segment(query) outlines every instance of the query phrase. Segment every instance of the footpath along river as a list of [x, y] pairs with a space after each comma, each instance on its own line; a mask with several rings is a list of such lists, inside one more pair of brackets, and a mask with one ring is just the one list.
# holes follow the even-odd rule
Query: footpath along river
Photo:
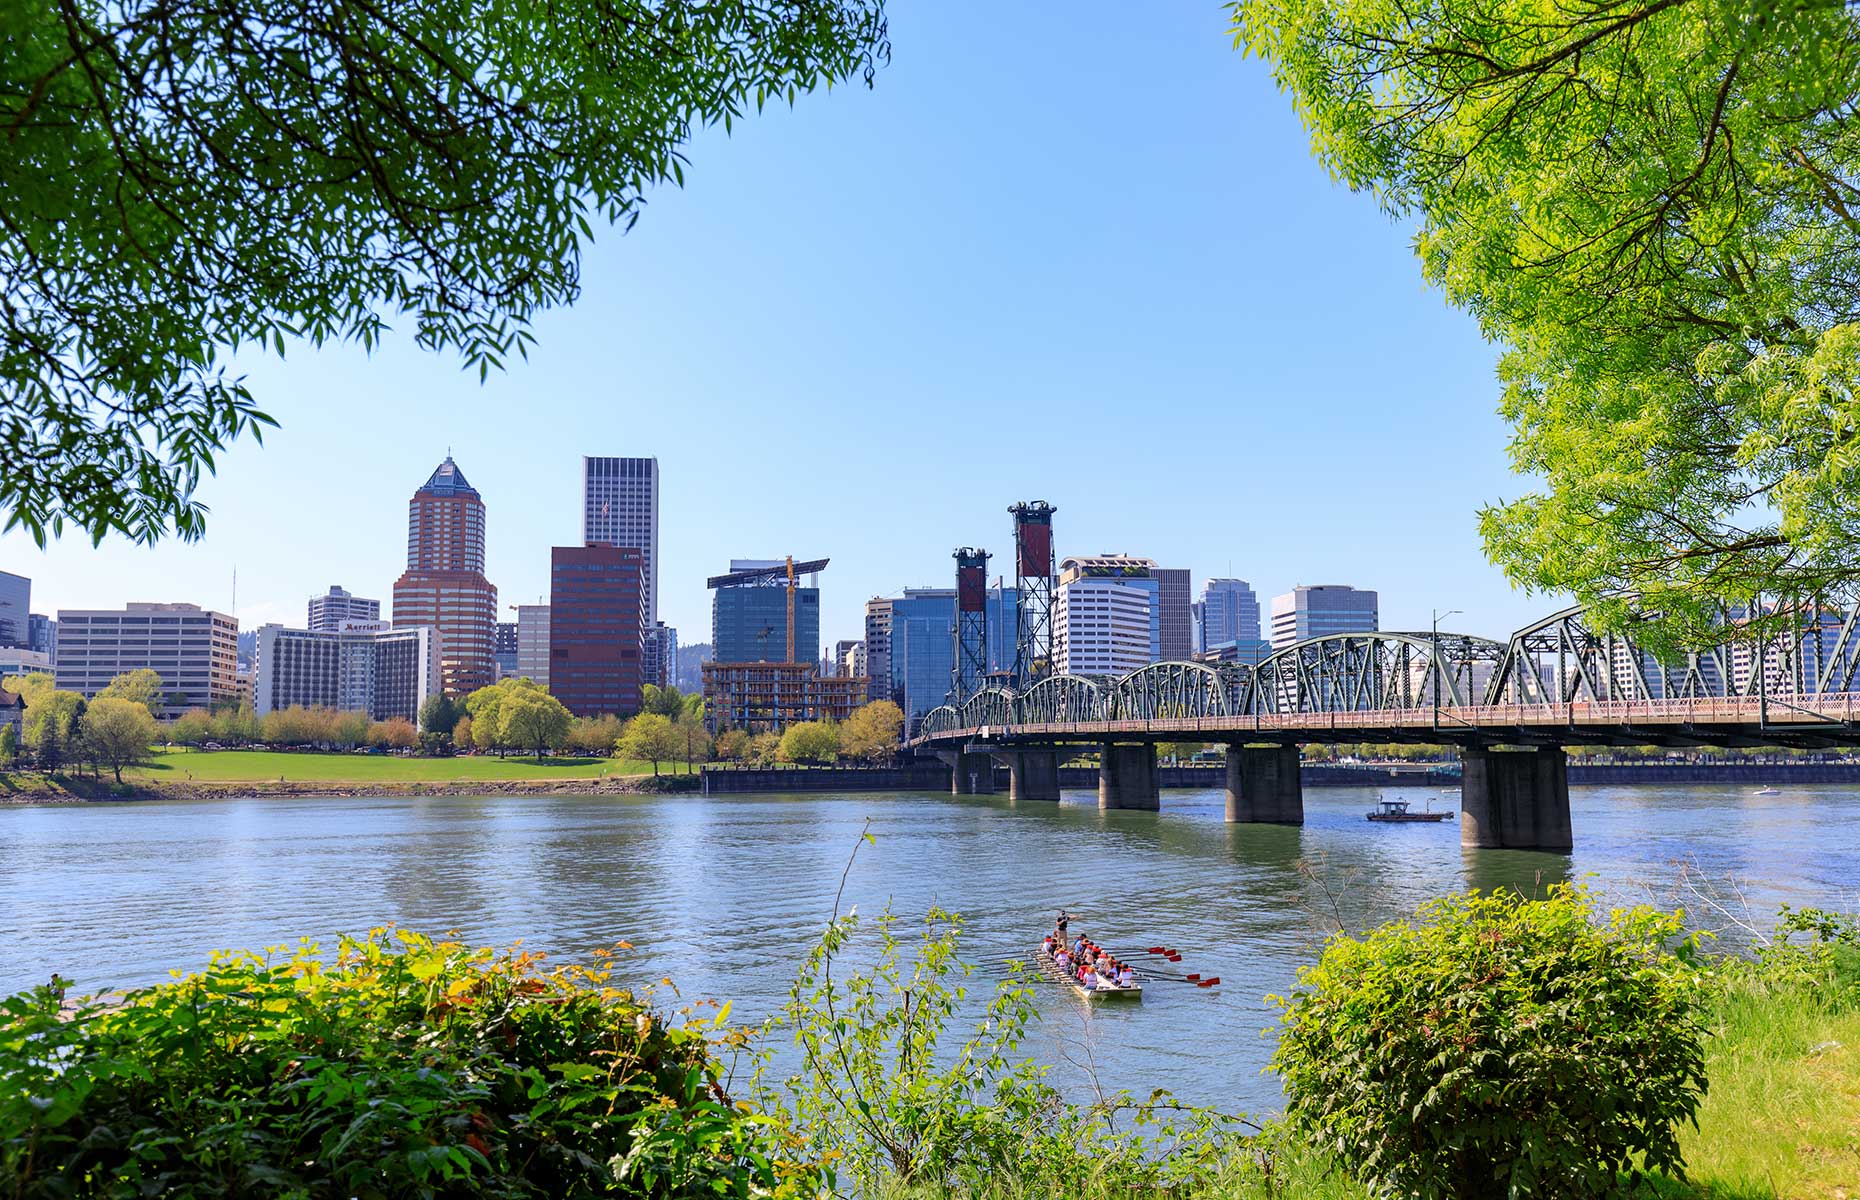
[[[223, 947], [257, 948], [391, 923], [433, 933], [456, 929], [475, 943], [513, 942], [571, 959], [624, 938], [638, 948], [622, 957], [622, 973], [640, 979], [674, 978], [683, 996], [731, 1000], [736, 1020], [760, 1017], [784, 999], [796, 959], [827, 918], [843, 868], [868, 820], [877, 845], [862, 847], [846, 885], [846, 903], [872, 915], [887, 903], [908, 919], [937, 903], [968, 918], [966, 954], [992, 982], [1009, 956], [1025, 957], [1063, 904], [1101, 944], [1132, 949], [1165, 942], [1183, 951], [1183, 968], [1223, 979], [1213, 990], [1156, 982], [1138, 1006], [1102, 1008], [1087, 1021], [1078, 1002], [1049, 983], [1038, 989], [1044, 1019], [1026, 1047], [1074, 1088], [1084, 1038], [1106, 1088], [1170, 1088], [1186, 1100], [1261, 1113], [1279, 1107], [1278, 1084], [1262, 1074], [1275, 1018], [1262, 997], [1287, 990], [1335, 917], [1355, 930], [1403, 914], [1442, 891], [1586, 878], [1612, 901], [1675, 900], [1684, 875], [1695, 873], [1727, 899], [1733, 884], [1765, 925], [1780, 903], [1860, 909], [1860, 788], [1828, 785], [1757, 795], [1751, 786], [1573, 788], [1574, 855], [1461, 851], [1457, 823], [1384, 827], [1364, 821], [1373, 790], [1309, 789], [1304, 828], [1224, 825], [1219, 791], [1165, 791], [1162, 813], [1100, 812], [1091, 793], [1069, 793], [1060, 805], [923, 794], [764, 796], [294, 798], [0, 808], [0, 990], [8, 994], [62, 973], [85, 990], [153, 983]], [[1458, 796], [1431, 789], [1385, 789], [1382, 795], [1452, 808]], [[1726, 923], [1694, 902], [1702, 926]]]

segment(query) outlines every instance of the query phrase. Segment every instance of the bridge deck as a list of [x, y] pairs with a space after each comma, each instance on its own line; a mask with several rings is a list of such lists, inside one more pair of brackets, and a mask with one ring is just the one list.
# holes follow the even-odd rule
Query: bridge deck
[[1450, 705], [1389, 709], [984, 725], [920, 735], [908, 744], [927, 748], [969, 741], [1040, 743], [1118, 740], [1162, 740], [1316, 742], [1403, 741], [1470, 744], [1519, 744], [1824, 745], [1860, 744], [1856, 707], [1860, 692], [1842, 694], [1490, 705]]

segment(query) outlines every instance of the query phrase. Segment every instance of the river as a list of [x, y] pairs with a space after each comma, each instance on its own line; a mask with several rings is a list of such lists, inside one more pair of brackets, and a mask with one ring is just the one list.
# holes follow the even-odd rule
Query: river
[[[1062, 904], [1080, 915], [1075, 925], [1114, 949], [1167, 943], [1183, 952], [1182, 970], [1221, 977], [1218, 989], [1152, 983], [1140, 1006], [1103, 1007], [1087, 1020], [1079, 1003], [1050, 983], [1038, 989], [1044, 1019], [1027, 1048], [1074, 1088], [1083, 1040], [1106, 1087], [1169, 1088], [1187, 1100], [1260, 1113], [1278, 1107], [1278, 1084], [1263, 1074], [1275, 1016], [1262, 997], [1285, 990], [1336, 920], [1354, 929], [1406, 914], [1427, 897], [1468, 886], [1540, 888], [1563, 878], [1584, 878], [1612, 900], [1676, 899], [1690, 878], [1704, 885], [1688, 902], [1706, 926], [1730, 924], [1703, 896], [1766, 924], [1782, 902], [1854, 909], [1860, 880], [1860, 788], [1826, 785], [1756, 795], [1750, 786], [1572, 788], [1574, 855], [1460, 850], [1457, 824], [1380, 826], [1362, 820], [1376, 793], [1358, 789], [1308, 789], [1304, 828], [1225, 825], [1219, 791], [1165, 791], [1162, 813], [1100, 812], [1093, 793], [1068, 793], [1060, 805], [926, 794], [755, 796], [295, 798], [0, 807], [0, 990], [9, 993], [61, 973], [86, 990], [152, 983], [222, 947], [257, 948], [390, 923], [434, 933], [455, 929], [476, 943], [524, 943], [570, 959], [622, 939], [634, 943], [621, 971], [639, 979], [674, 978], [682, 996], [730, 999], [737, 1019], [761, 1016], [784, 998], [794, 960], [827, 918], [843, 870], [868, 822], [877, 844], [861, 847], [846, 883], [846, 904], [916, 917], [933, 903], [964, 913], [978, 978], [997, 978], [1007, 956], [1025, 956]], [[1458, 797], [1432, 789], [1385, 789], [1383, 795], [1452, 808]]]

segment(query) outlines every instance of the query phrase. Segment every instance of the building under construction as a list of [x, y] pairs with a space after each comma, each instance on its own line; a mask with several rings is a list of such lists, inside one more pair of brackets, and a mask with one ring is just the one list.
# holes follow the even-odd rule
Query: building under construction
[[844, 719], [865, 700], [868, 682], [864, 677], [822, 676], [819, 671], [819, 591], [814, 581], [830, 560], [733, 560], [729, 572], [706, 581], [713, 594], [713, 660], [702, 667], [707, 726], [714, 732], [729, 728], [776, 732], [797, 721]]

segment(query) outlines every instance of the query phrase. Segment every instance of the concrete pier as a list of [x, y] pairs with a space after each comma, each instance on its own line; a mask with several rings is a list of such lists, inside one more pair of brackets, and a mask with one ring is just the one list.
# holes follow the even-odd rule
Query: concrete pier
[[1245, 746], [1233, 745], [1228, 748], [1226, 761], [1225, 820], [1231, 823], [1265, 823], [1299, 825], [1304, 823], [1300, 753], [1296, 745]]
[[956, 795], [987, 795], [995, 793], [994, 761], [990, 754], [959, 752], [949, 756], [951, 767], [951, 792]]
[[1049, 750], [1016, 750], [999, 753], [996, 758], [1007, 766], [1010, 780], [1009, 799], [1017, 801], [1056, 801], [1060, 800], [1059, 761], [1057, 752]]
[[1157, 783], [1155, 747], [1149, 744], [1133, 745], [1105, 744], [1102, 748], [1099, 782], [1099, 801], [1101, 809], [1159, 810], [1159, 791]]
[[1461, 844], [1467, 848], [1506, 848], [1569, 852], [1573, 847], [1566, 754], [1560, 747], [1527, 750], [1463, 749]]

